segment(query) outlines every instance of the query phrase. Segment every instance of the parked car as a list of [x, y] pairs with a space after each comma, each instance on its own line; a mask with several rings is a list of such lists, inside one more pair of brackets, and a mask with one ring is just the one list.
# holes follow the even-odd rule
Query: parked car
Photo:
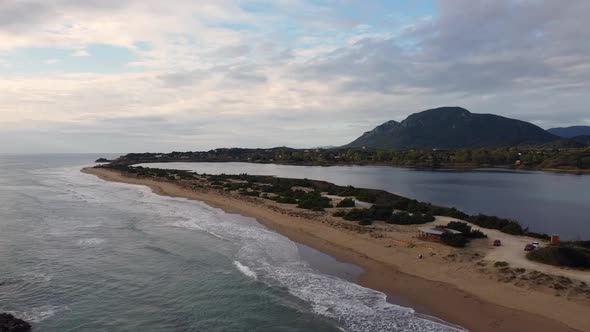
[[536, 249], [540, 248], [540, 246], [539, 242], [533, 242], [531, 243], [535, 248]]
[[502, 244], [500, 240], [494, 240], [493, 245], [497, 247], [501, 246]]
[[536, 249], [536, 247], [532, 244], [526, 244], [525, 248], [523, 249], [526, 251], [532, 251]]

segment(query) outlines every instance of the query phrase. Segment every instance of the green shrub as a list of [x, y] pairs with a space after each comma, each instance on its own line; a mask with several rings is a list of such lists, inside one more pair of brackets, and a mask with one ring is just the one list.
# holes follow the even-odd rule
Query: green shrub
[[292, 197], [289, 197], [279, 196], [275, 198], [275, 200], [277, 203], [288, 204], [296, 204], [298, 203], [296, 199]]
[[315, 191], [308, 193], [304, 193], [301, 197], [298, 202], [298, 207], [300, 208], [307, 209], [315, 211], [322, 211], [326, 208], [332, 208], [331, 200], [327, 197], [323, 197], [319, 191]]
[[260, 192], [258, 191], [251, 191], [243, 190], [239, 192], [242, 195], [255, 197], [259, 197], [260, 196]]
[[523, 231], [521, 226], [515, 223], [508, 223], [500, 229], [500, 231], [508, 234], [515, 235], [523, 235]]
[[455, 247], [461, 248], [466, 246], [469, 241], [469, 239], [460, 234], [444, 233], [443, 233], [441, 237], [442, 242], [445, 244]]
[[451, 229], [453, 229], [461, 232], [463, 236], [464, 236], [470, 239], [481, 238], [486, 238], [488, 237], [484, 233], [479, 230], [473, 230], [471, 226], [466, 223], [462, 222], [454, 221], [452, 221], [447, 224], [446, 228]]
[[502, 261], [498, 261], [494, 263], [494, 267], [506, 267], [510, 264], [508, 262]]
[[346, 186], [348, 187], [338, 187], [335, 190], [336, 195], [341, 196], [353, 196], [355, 195], [357, 191], [355, 187], [351, 186]]
[[417, 213], [411, 214], [401, 211], [403, 212], [397, 212], [391, 215], [386, 221], [387, 223], [392, 224], [404, 225], [423, 224], [431, 222], [435, 220], [434, 216], [427, 214]]
[[393, 211], [393, 207], [389, 206], [378, 205], [374, 205], [368, 210], [371, 214], [373, 219], [378, 220], [382, 220], [384, 221], [389, 219], [392, 215]]
[[467, 234], [471, 232], [472, 228], [472, 227], [467, 224], [467, 223], [455, 221], [452, 221], [447, 224], [446, 228], [456, 230], [462, 232], [463, 234]]
[[359, 221], [365, 219], [370, 219], [372, 218], [372, 214], [370, 213], [368, 209], [362, 209], [354, 208], [346, 213], [344, 217], [344, 219], [352, 221]]
[[499, 218], [494, 216], [490, 216], [479, 214], [480, 215], [468, 217], [468, 221], [483, 228], [496, 229], [508, 234], [517, 235], [524, 235], [524, 230], [521, 225], [516, 222], [512, 220]]
[[346, 216], [347, 212], [345, 211], [338, 211], [334, 213], [333, 216], [336, 217], [342, 217]]
[[527, 254], [528, 259], [546, 264], [578, 268], [590, 268], [590, 250], [587, 248], [569, 245], [564, 245], [555, 247], [551, 246], [542, 248], [532, 251]]
[[355, 207], [355, 202], [353, 199], [349, 198], [346, 198], [342, 200], [337, 204], [337, 207]]
[[377, 199], [376, 195], [368, 190], [360, 190], [355, 194], [355, 198], [360, 201], [365, 202], [371, 203], [375, 203]]

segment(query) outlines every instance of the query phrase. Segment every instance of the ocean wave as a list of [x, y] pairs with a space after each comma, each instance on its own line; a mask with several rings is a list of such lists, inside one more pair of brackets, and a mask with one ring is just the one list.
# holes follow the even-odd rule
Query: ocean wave
[[269, 230], [256, 223], [250, 218], [234, 215], [226, 214], [216, 209], [184, 201], [176, 201], [166, 198], [167, 206], [160, 206], [167, 212], [159, 211], [174, 217], [173, 226], [203, 231], [220, 239], [229, 241], [237, 247], [237, 252], [232, 257], [234, 266], [249, 279], [262, 281], [272, 287], [287, 289], [290, 294], [310, 304], [313, 311], [317, 314], [338, 321], [346, 331], [379, 331], [436, 332], [465, 331], [438, 320], [426, 318], [415, 313], [413, 309], [395, 305], [387, 302], [385, 293], [366, 288], [339, 278], [322, 274], [312, 268], [300, 257], [296, 244], [280, 234]]
[[246, 276], [254, 280], [257, 280], [258, 277], [256, 273], [248, 267], [244, 265], [238, 261], [234, 261], [233, 263], [240, 272]]
[[19, 277], [15, 277], [3, 279], [0, 280], [0, 287], [26, 287], [32, 284], [47, 283], [51, 281], [53, 277], [44, 273], [27, 272], [23, 274]]
[[267, 277], [270, 277], [271, 284], [277, 284], [288, 289], [289, 293], [311, 304], [313, 311], [318, 314], [339, 321], [348, 331], [433, 331], [464, 331], [443, 323], [426, 319], [417, 315], [413, 309], [399, 306], [386, 302], [386, 294], [334, 277], [320, 274], [310, 269], [291, 267], [273, 268], [265, 271]]
[[88, 238], [86, 239], [81, 239], [77, 241], [77, 244], [81, 246], [93, 246], [101, 244], [105, 242], [106, 241], [105, 239], [97, 238]]
[[215, 232], [208, 229], [204, 227], [199, 226], [194, 220], [188, 220], [178, 220], [171, 223], [170, 225], [176, 227], [188, 229], [196, 229], [204, 232], [212, 236], [225, 241], [226, 241], [230, 240], [220, 235]]
[[[338, 321], [347, 331], [405, 331], [409, 332], [428, 331], [436, 332], [465, 331], [438, 320], [428, 319], [415, 313], [413, 309], [392, 304], [387, 302], [385, 294], [333, 276], [323, 274], [314, 269], [301, 259], [296, 245], [284, 236], [260, 227], [245, 227], [241, 225], [234, 225], [235, 236], [240, 236], [240, 248], [236, 255], [240, 261], [234, 261], [234, 265], [243, 273], [251, 277], [253, 272], [256, 278], [272, 287], [287, 289], [290, 294], [310, 304], [313, 311], [317, 314]], [[230, 232], [233, 228], [222, 228]]]
[[36, 307], [29, 310], [20, 312], [18, 311], [6, 311], [16, 317], [24, 320], [31, 323], [38, 323], [43, 321], [49, 318], [54, 316], [57, 312], [65, 310], [69, 310], [69, 306], [56, 306], [46, 305], [44, 306]]
[[23, 274], [23, 280], [27, 282], [41, 282], [45, 283], [51, 281], [53, 277], [52, 276], [45, 273], [35, 272], [27, 272]]
[[[379, 331], [412, 332], [425, 331], [434, 332], [465, 331], [440, 321], [419, 315], [412, 309], [388, 303], [384, 293], [369, 289], [336, 277], [322, 274], [311, 267], [300, 258], [296, 244], [283, 236], [267, 229], [256, 223], [253, 219], [225, 213], [209, 206], [179, 198], [163, 197], [153, 194], [149, 188], [123, 184], [119, 185], [110, 183], [106, 201], [119, 203], [120, 199], [139, 204], [140, 209], [158, 214], [167, 225], [205, 232], [216, 238], [227, 241], [232, 250], [225, 251], [239, 272], [251, 279], [260, 281], [270, 286], [288, 290], [290, 294], [308, 303], [312, 311], [319, 315], [335, 320], [347, 331]], [[93, 186], [100, 184], [100, 188], [104, 188], [104, 184], [84, 177], [84, 182], [91, 182], [88, 187], [77, 188], [90, 196], [95, 195], [95, 191], [104, 194], [104, 190], [100, 191]], [[126, 204], [129, 209], [136, 209], [134, 204]]]

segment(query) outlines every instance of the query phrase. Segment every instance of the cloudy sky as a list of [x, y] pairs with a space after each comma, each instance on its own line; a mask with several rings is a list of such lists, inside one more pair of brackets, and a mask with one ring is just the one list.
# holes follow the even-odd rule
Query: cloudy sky
[[530, 121], [543, 127], [590, 123], [590, 0], [545, 1], [539, 0], [444, 0], [438, 1], [344, 0], [0, 0], [0, 152], [111, 152], [197, 150], [221, 147], [317, 146], [345, 144], [387, 119], [401, 120], [411, 113], [443, 105], [459, 105], [478, 113], [493, 113]]

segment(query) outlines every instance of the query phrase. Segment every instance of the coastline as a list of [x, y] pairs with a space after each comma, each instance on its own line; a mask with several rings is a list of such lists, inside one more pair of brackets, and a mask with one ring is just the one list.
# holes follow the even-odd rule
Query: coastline
[[363, 236], [332, 227], [328, 224], [315, 222], [295, 215], [288, 215], [252, 204], [247, 201], [208, 191], [193, 191], [173, 183], [140, 178], [132, 178], [111, 170], [86, 168], [83, 172], [97, 176], [104, 180], [149, 186], [156, 194], [199, 200], [230, 213], [236, 213], [256, 218], [260, 223], [295, 241], [330, 255], [343, 262], [351, 263], [363, 268], [366, 272], [358, 279], [360, 285], [382, 291], [392, 297], [404, 300], [408, 303], [395, 303], [416, 308], [444, 320], [475, 331], [521, 331], [526, 330], [547, 331], [574, 331], [587, 329], [584, 313], [588, 308], [566, 301], [561, 298], [537, 292], [532, 293], [509, 285], [474, 277], [467, 273], [464, 277], [461, 270], [440, 270], [440, 266], [431, 264], [425, 260], [418, 262], [415, 255], [417, 251], [400, 247], [387, 247], [368, 236]]

